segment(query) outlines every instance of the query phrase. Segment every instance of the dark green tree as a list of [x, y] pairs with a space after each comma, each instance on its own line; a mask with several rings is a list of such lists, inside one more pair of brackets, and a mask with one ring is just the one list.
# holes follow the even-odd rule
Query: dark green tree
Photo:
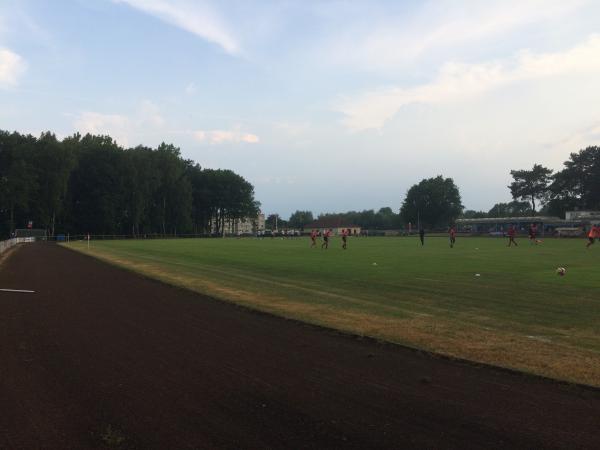
[[534, 212], [531, 207], [531, 204], [527, 202], [513, 201], [508, 203], [498, 203], [493, 206], [489, 211], [487, 215], [489, 217], [521, 217], [530, 216], [534, 214]]
[[386, 230], [397, 228], [399, 227], [399, 215], [394, 213], [390, 207], [381, 207], [375, 216], [375, 220], [376, 224], [375, 228], [380, 229]]
[[452, 178], [445, 178], [441, 175], [434, 178], [424, 179], [419, 183], [414, 185], [408, 190], [400, 211], [404, 223], [410, 222], [414, 225], [420, 225], [427, 228], [445, 228], [459, 217], [463, 209], [459, 190]]
[[488, 213], [487, 213], [483, 211], [469, 210], [464, 210], [460, 217], [464, 219], [473, 219], [484, 218], [488, 217]]
[[153, 150], [147, 147], [139, 146], [125, 152], [123, 164], [125, 165], [125, 173], [129, 174], [124, 181], [125, 185], [125, 193], [124, 200], [126, 207], [126, 220], [128, 227], [124, 232], [137, 236], [145, 232], [152, 232], [152, 223], [151, 210], [160, 175], [160, 169], [157, 165], [153, 163]]
[[75, 164], [75, 158], [72, 148], [57, 140], [54, 134], [48, 132], [42, 134], [36, 143], [35, 157], [32, 162], [36, 174], [37, 184], [35, 216], [38, 227], [46, 228], [50, 235], [54, 235], [57, 219], [62, 213], [70, 176]]
[[536, 200], [543, 202], [548, 196], [549, 191], [548, 187], [551, 180], [552, 170], [535, 163], [531, 170], [511, 170], [510, 173], [514, 180], [509, 186], [513, 199], [518, 200], [518, 199], [530, 201], [534, 216], [536, 212]]
[[288, 221], [289, 227], [299, 229], [303, 231], [305, 226], [310, 223], [314, 221], [313, 215], [311, 211], [304, 211], [296, 210], [290, 217]]
[[157, 175], [151, 211], [154, 221], [153, 226], [154, 230], [158, 226], [162, 234], [171, 234], [184, 233], [191, 230], [191, 219], [192, 187], [186, 175], [186, 163], [180, 157], [180, 149], [170, 144], [162, 143], [153, 154], [154, 171]]
[[158, 148], [138, 147], [124, 150], [108, 136], [100, 136], [75, 134], [60, 141], [50, 132], [42, 134], [39, 138], [0, 130], [0, 233], [3, 238], [17, 227], [25, 227], [30, 219], [36, 228], [46, 228], [50, 234], [58, 233], [130, 234], [135, 236], [149, 233], [170, 234], [221, 231], [226, 222], [255, 217], [261, 204], [254, 199], [254, 187], [242, 177], [229, 170], [203, 170], [199, 165], [181, 158], [179, 147], [163, 143]]
[[600, 209], [600, 146], [590, 146], [576, 153], [571, 153], [569, 160], [564, 163], [564, 169], [556, 173], [550, 186], [551, 199], [548, 206], [550, 211], [557, 215], [563, 215], [566, 210], [575, 208], [595, 210]]
[[364, 229], [396, 229], [401, 227], [400, 219], [400, 215], [393, 212], [390, 207], [382, 207], [376, 213], [373, 209], [360, 211], [351, 211], [343, 213], [325, 213], [318, 216], [318, 220], [325, 220], [336, 222], [342, 225], [357, 225]]
[[28, 220], [34, 220], [32, 212], [35, 208], [35, 201], [38, 188], [37, 174], [31, 162], [34, 158], [36, 139], [30, 135], [21, 135], [17, 133], [0, 132], [0, 213], [2, 217], [1, 227], [3, 235], [7, 235], [18, 227], [25, 227]]
[[71, 175], [69, 183], [69, 196], [70, 204], [68, 208], [70, 219], [68, 230], [74, 233], [113, 234], [122, 233], [126, 222], [124, 212], [127, 211], [125, 199], [126, 185], [125, 181], [128, 174], [124, 170], [124, 152], [109, 136], [93, 136], [88, 134], [78, 141], [78, 164]]
[[282, 219], [281, 218], [278, 213], [276, 213], [268, 215], [265, 221], [265, 225], [266, 229], [277, 230], [285, 229], [288, 225], [286, 221]]

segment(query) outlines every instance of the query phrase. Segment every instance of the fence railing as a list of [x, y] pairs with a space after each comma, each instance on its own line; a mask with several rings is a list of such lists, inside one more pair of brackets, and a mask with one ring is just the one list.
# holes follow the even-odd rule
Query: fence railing
[[[125, 240], [158, 239], [170, 239], [193, 238], [205, 238], [222, 237], [222, 235], [200, 234], [179, 234], [175, 235], [171, 234], [147, 233], [149, 234], [140, 234], [136, 235], [128, 234], [89, 234], [89, 240]], [[77, 241], [86, 241], [88, 238], [88, 234], [61, 234], [59, 235], [46, 237], [45, 240], [50, 241], [64, 242]]]
[[35, 241], [35, 238], [26, 237], [24, 238], [12, 238], [4, 241], [0, 241], [0, 254], [1, 254], [10, 248], [20, 243], [33, 242]]

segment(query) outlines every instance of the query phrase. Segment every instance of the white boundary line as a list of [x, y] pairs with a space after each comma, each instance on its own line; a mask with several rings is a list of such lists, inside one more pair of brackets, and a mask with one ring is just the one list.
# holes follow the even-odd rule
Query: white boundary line
[[26, 290], [8, 289], [0, 289], [0, 291], [9, 292], [27, 293], [35, 293], [35, 291], [31, 290]]

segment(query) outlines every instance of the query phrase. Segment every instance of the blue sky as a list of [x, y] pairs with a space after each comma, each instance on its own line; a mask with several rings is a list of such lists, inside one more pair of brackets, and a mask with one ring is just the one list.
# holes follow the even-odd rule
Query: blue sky
[[232, 169], [253, 183], [264, 212], [287, 216], [296, 209], [329, 212], [400, 206], [408, 187], [422, 179], [440, 174], [455, 179], [467, 208], [488, 210], [496, 201], [509, 201], [510, 170], [530, 167], [537, 162], [558, 170], [569, 153], [600, 142], [600, 2], [591, 0], [415, 1], [289, 1], [94, 0], [0, 0], [0, 129], [36, 134], [49, 129], [62, 138], [77, 131], [110, 134], [123, 146], [174, 144], [203, 167]]

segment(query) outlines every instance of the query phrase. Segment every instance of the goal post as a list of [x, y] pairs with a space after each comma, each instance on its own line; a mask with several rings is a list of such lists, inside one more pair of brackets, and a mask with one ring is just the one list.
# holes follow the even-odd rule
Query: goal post
[[47, 233], [46, 229], [21, 228], [23, 229], [15, 229], [14, 238], [31, 238], [34, 240], [47, 240]]

